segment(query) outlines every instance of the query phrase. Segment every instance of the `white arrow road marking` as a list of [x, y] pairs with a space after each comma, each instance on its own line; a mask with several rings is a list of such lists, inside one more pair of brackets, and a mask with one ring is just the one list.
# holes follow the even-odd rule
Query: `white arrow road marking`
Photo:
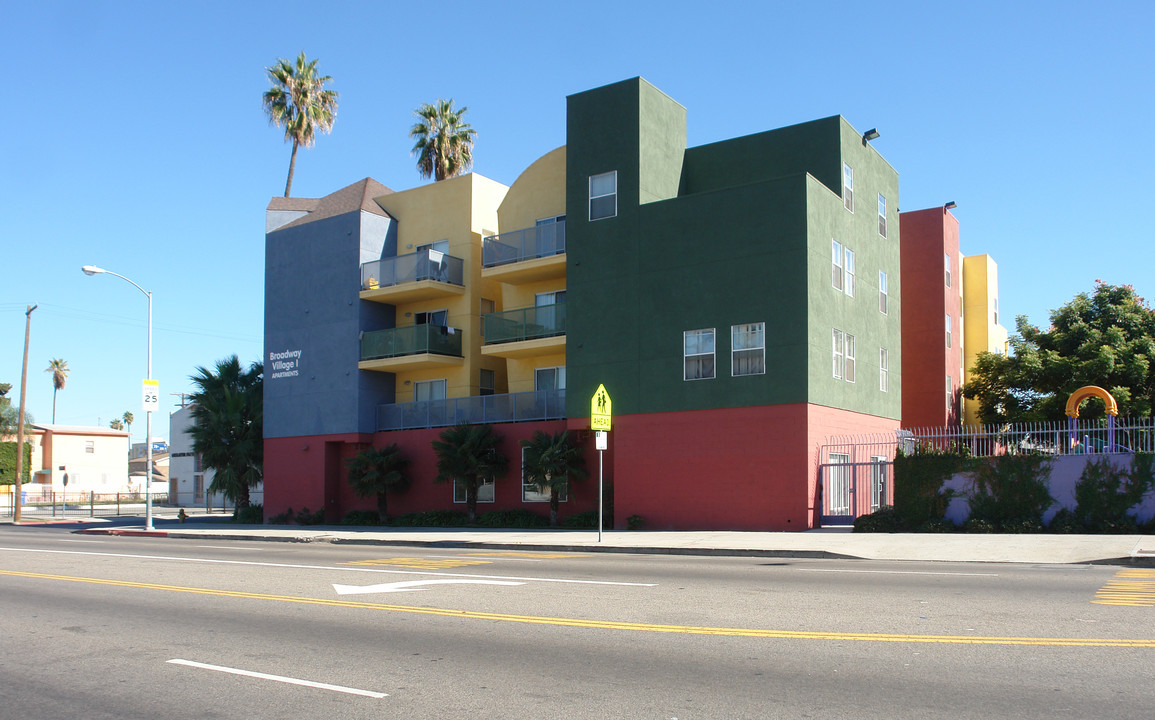
[[336, 685], [310, 681], [294, 678], [202, 663], [181, 659], [170, 659], [168, 663], [238, 675], [327, 690], [379, 699], [388, 697], [388, 694]]
[[364, 586], [332, 584], [338, 595], [384, 593], [414, 591], [421, 590], [423, 586], [445, 584], [477, 584], [515, 586], [525, 584], [521, 582], [458, 579], [407, 581]]

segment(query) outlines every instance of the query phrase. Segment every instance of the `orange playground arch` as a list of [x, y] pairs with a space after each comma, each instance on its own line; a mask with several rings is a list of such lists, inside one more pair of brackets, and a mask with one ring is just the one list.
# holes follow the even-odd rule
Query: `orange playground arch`
[[1098, 386], [1085, 386], [1073, 392], [1066, 403], [1065, 414], [1070, 418], [1075, 419], [1079, 417], [1079, 406], [1085, 400], [1091, 397], [1097, 397], [1103, 400], [1106, 405], [1106, 412], [1112, 417], [1118, 416], [1118, 406], [1116, 401], [1109, 392]]

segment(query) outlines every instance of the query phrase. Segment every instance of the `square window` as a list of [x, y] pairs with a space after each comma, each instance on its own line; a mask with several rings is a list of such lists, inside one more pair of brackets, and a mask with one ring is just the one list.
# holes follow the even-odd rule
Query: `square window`
[[732, 325], [732, 376], [737, 376], [765, 374], [765, 322]]
[[880, 392], [888, 392], [888, 377], [889, 371], [888, 350], [885, 348], [880, 348], [879, 357], [879, 388]]
[[566, 367], [563, 366], [537, 368], [535, 371], [535, 391], [543, 391], [564, 390], [566, 386]]
[[832, 287], [837, 290], [842, 291], [844, 287], [843, 255], [843, 246], [837, 241], [832, 239]]
[[887, 234], [886, 205], [886, 199], [882, 194], [878, 194], [878, 231], [881, 237], [885, 238]]
[[879, 312], [884, 315], [888, 314], [888, 281], [887, 274], [881, 270], [879, 273]]
[[684, 332], [684, 380], [711, 379], [715, 378], [715, 330], [711, 328]]
[[847, 210], [853, 212], [854, 208], [853, 181], [853, 170], [849, 164], [844, 164], [844, 184], [843, 191], [844, 205]]
[[[494, 491], [495, 483], [493, 478], [489, 478], [482, 481], [477, 490], [477, 502], [482, 503], [493, 503], [495, 495]], [[455, 480], [453, 485], [454, 489], [453, 500], [454, 503], [467, 503], [467, 493], [466, 488], [463, 482]]]
[[589, 217], [590, 221], [615, 217], [617, 210], [616, 196], [617, 190], [617, 171], [589, 176]]
[[437, 379], [439, 380], [420, 381], [414, 382], [414, 401], [433, 401], [446, 399], [446, 395], [447, 379]]

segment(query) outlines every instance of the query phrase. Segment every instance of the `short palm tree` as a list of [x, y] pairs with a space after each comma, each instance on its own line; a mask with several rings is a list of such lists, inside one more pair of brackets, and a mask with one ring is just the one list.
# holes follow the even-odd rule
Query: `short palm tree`
[[56, 395], [59, 390], [64, 388], [69, 372], [67, 361], [60, 359], [53, 359], [45, 371], [53, 373], [52, 378], [54, 387], [52, 424], [55, 424]]
[[393, 444], [385, 448], [365, 450], [349, 461], [348, 482], [356, 494], [361, 497], [376, 496], [379, 519], [382, 524], [387, 523], [387, 492], [391, 490], [404, 490], [408, 485], [409, 480], [405, 472], [409, 460], [402, 455], [397, 445]]
[[524, 449], [523, 481], [536, 485], [539, 491], [543, 492], [548, 488], [550, 495], [550, 523], [554, 526], [558, 525], [558, 509], [560, 492], [568, 489], [570, 480], [583, 480], [588, 476], [581, 448], [572, 443], [567, 430], [551, 435], [538, 429], [530, 440], [522, 440], [521, 445]]
[[294, 62], [279, 58], [275, 65], [265, 69], [272, 87], [263, 94], [263, 105], [271, 124], [285, 129], [285, 142], [292, 142], [292, 152], [284, 197], [289, 197], [298, 147], [312, 147], [317, 132], [329, 132], [334, 123], [338, 105], [338, 92], [324, 88], [324, 84], [331, 81], [331, 76], [320, 76], [316, 70], [317, 60], [307, 61], [303, 50]]
[[506, 472], [508, 460], [497, 447], [501, 438], [489, 424], [479, 425], [458, 425], [447, 429], [440, 434], [440, 439], [431, 443], [437, 458], [438, 474], [434, 481], [459, 483], [465, 488], [467, 512], [470, 522], [476, 522], [476, 507], [479, 487], [488, 479], [494, 479]]
[[438, 181], [459, 175], [469, 170], [472, 165], [472, 153], [476, 131], [462, 119], [468, 108], [453, 109], [453, 99], [445, 100], [440, 99], [434, 104], [424, 104], [413, 112], [420, 120], [410, 129], [410, 137], [416, 141], [411, 154], [418, 156], [417, 166], [423, 178], [432, 177]]
[[124, 429], [123, 422], [119, 419], [114, 419], [109, 422], [110, 429], [119, 431]]
[[233, 502], [238, 513], [250, 505], [249, 490], [261, 481], [263, 462], [262, 363], [254, 362], [245, 370], [235, 355], [217, 363], [214, 371], [199, 366], [191, 379], [196, 390], [191, 396], [193, 426], [188, 430], [193, 442], [193, 451], [200, 456], [203, 466], [215, 470], [209, 491], [222, 493]]

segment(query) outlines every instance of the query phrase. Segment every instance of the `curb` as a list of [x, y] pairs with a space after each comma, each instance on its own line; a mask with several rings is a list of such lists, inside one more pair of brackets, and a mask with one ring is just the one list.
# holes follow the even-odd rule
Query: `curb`
[[170, 537], [169, 533], [165, 531], [159, 531], [116, 529], [82, 529], [75, 532], [79, 534], [104, 535], [125, 536], [150, 537], [161, 537], [165, 538]]

